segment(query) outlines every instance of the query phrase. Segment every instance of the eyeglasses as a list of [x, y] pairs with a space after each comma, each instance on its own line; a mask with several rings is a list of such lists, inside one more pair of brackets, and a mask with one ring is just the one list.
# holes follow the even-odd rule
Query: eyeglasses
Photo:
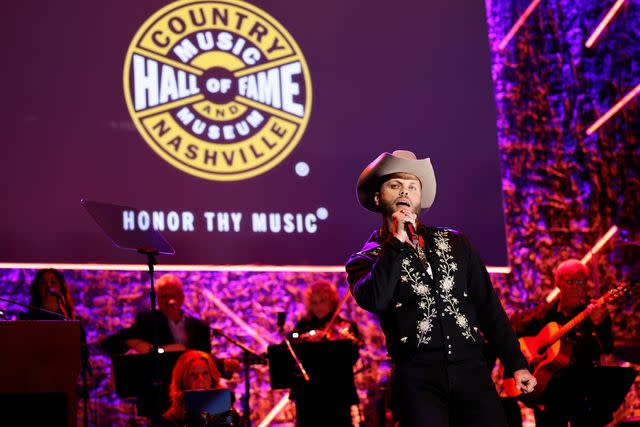
[[577, 279], [575, 280], [571, 279], [565, 280], [567, 279], [562, 279], [563, 282], [568, 285], [573, 286], [581, 286], [585, 284], [586, 282], [586, 280], [582, 279]]

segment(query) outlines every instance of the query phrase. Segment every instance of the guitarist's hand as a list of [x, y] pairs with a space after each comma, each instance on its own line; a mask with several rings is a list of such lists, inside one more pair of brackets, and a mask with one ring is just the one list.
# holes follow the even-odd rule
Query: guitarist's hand
[[514, 372], [515, 387], [523, 393], [529, 393], [533, 391], [537, 383], [537, 381], [534, 376], [530, 373], [528, 369], [522, 369]]
[[608, 315], [608, 311], [605, 305], [603, 304], [598, 305], [594, 304], [597, 300], [592, 300], [590, 307], [592, 306], [591, 310], [589, 314], [591, 320], [594, 325], [599, 325], [605, 320]]

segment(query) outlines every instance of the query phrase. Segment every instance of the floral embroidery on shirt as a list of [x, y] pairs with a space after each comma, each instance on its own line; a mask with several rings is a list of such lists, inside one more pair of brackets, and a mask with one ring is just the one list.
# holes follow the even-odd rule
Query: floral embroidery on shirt
[[439, 256], [439, 263], [438, 267], [442, 274], [439, 284], [441, 293], [439, 294], [446, 305], [444, 313], [453, 317], [456, 323], [461, 330], [464, 338], [475, 340], [472, 334], [470, 325], [466, 316], [460, 312], [458, 305], [459, 301], [450, 293], [455, 285], [454, 274], [458, 268], [451, 253], [451, 247], [444, 231], [435, 231], [436, 254]]
[[400, 280], [402, 282], [409, 283], [414, 293], [419, 297], [419, 301], [418, 305], [422, 315], [417, 326], [417, 333], [418, 345], [423, 344], [427, 344], [431, 339], [430, 333], [433, 327], [433, 321], [437, 314], [435, 307], [435, 299], [431, 294], [429, 286], [425, 283], [424, 278], [425, 274], [414, 269], [411, 265], [409, 257], [403, 259], [401, 265], [402, 271]]

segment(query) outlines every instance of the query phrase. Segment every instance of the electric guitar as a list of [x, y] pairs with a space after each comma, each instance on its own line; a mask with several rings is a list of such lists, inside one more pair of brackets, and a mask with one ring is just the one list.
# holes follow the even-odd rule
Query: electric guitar
[[519, 339], [521, 349], [530, 365], [537, 382], [535, 389], [530, 393], [525, 395], [516, 387], [514, 378], [505, 378], [503, 384], [505, 393], [509, 397], [518, 397], [527, 402], [536, 402], [540, 398], [554, 374], [568, 365], [571, 360], [572, 352], [572, 346], [560, 339], [587, 318], [594, 307], [617, 300], [630, 291], [635, 281], [624, 281], [616, 288], [608, 292], [577, 315], [563, 326], [555, 322], [550, 322], [534, 337], [523, 337]]

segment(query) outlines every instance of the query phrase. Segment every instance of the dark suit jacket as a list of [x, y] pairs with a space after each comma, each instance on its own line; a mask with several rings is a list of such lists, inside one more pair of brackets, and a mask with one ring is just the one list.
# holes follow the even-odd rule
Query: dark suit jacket
[[[153, 324], [151, 311], [146, 311], [138, 314], [133, 324], [128, 328], [103, 340], [100, 346], [105, 350], [111, 354], [125, 353], [128, 349], [126, 345], [126, 340], [133, 339], [141, 339], [151, 343], [153, 339]], [[207, 353], [211, 353], [211, 343], [209, 326], [202, 321], [186, 315], [185, 320], [185, 326], [188, 343], [187, 348], [203, 351]], [[157, 310], [157, 331], [158, 345], [162, 346], [175, 343], [169, 324], [168, 318], [161, 312]]]

